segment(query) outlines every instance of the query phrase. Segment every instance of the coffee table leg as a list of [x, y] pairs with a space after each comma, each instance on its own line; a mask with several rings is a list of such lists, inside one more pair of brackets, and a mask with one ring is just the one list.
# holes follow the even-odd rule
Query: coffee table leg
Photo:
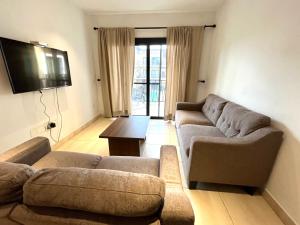
[[109, 145], [109, 151], [111, 156], [115, 155], [116, 156], [140, 156], [140, 147], [139, 140], [131, 139], [113, 138], [112, 139], [108, 139]]

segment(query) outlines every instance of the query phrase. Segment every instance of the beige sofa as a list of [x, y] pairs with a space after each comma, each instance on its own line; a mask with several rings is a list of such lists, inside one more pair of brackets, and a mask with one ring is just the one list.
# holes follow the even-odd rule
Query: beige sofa
[[190, 202], [184, 192], [182, 187], [176, 150], [175, 146], [162, 146], [160, 159], [133, 157], [103, 157], [94, 155], [68, 152], [51, 151], [50, 145], [47, 138], [38, 137], [22, 144], [0, 155], [0, 224], [11, 225], [21, 224], [36, 225], [46, 224], [51, 225], [58, 225], [62, 224], [75, 225], [83, 224], [88, 225], [173, 225], [194, 225], [194, 215]]
[[241, 106], [215, 95], [211, 94], [200, 103], [188, 103], [186, 102], [178, 103], [175, 118], [183, 165], [186, 179], [190, 188], [195, 188], [198, 182], [217, 183], [239, 185], [249, 187], [260, 188], [264, 186], [267, 181], [280, 146], [282, 141], [282, 132], [270, 126], [270, 118], [261, 114], [251, 111]]

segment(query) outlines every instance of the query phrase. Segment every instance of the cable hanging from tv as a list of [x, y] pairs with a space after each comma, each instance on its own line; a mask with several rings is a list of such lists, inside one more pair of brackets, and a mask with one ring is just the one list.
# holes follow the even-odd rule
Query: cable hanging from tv
[[[40, 102], [43, 107], [44, 108], [43, 113], [47, 118], [48, 120], [47, 125], [47, 129], [48, 129], [50, 134], [50, 138], [51, 138], [53, 142], [58, 143], [60, 141], [63, 124], [63, 119], [62, 114], [60, 108], [59, 100], [58, 95], [58, 89], [57, 87], [55, 91], [56, 95], [56, 103], [58, 112], [60, 116], [60, 125], [58, 133], [57, 139], [54, 138], [52, 133], [52, 129], [56, 127], [55, 123], [51, 122], [51, 118], [49, 114], [47, 112], [47, 107], [43, 100], [43, 98], [44, 94], [43, 94], [42, 90], [39, 90], [40, 94]], [[53, 124], [55, 125], [52, 125]]]

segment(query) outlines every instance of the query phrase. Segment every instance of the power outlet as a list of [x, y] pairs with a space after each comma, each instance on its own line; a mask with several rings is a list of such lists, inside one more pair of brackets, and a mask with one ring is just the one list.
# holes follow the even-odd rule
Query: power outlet
[[48, 123], [46, 128], [49, 130], [50, 129], [52, 129], [56, 127], [56, 123], [54, 122], [50, 122]]

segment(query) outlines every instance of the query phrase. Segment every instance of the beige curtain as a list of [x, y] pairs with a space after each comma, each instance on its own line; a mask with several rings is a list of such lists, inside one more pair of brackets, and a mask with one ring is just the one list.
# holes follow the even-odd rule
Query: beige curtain
[[204, 31], [203, 27], [171, 27], [167, 29], [167, 67], [165, 113], [165, 119], [173, 119], [176, 108], [176, 102], [185, 101], [196, 101], [197, 93], [197, 83], [200, 71], [200, 63], [202, 48]]
[[134, 51], [135, 37], [133, 28], [101, 28], [98, 30], [99, 34], [99, 61], [101, 81], [101, 85], [104, 107], [104, 112], [106, 117], [109, 117], [123, 115], [129, 115], [131, 112], [131, 96], [134, 67]]

